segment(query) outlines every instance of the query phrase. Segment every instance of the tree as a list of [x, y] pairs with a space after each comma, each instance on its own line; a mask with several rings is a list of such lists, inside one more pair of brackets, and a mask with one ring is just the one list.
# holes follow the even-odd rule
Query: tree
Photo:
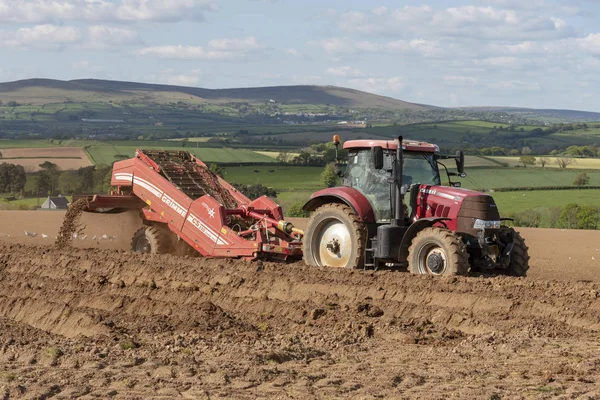
[[577, 229], [597, 229], [599, 216], [599, 212], [598, 208], [588, 205], [584, 205], [579, 208], [576, 215], [577, 219]]
[[36, 195], [41, 196], [52, 195], [52, 178], [48, 172], [44, 171], [40, 171], [36, 176], [34, 180], [34, 190]]
[[532, 149], [529, 147], [526, 146], [522, 148], [521, 153], [523, 155], [528, 155], [532, 154]]
[[76, 172], [72, 171], [66, 171], [60, 174], [58, 181], [58, 189], [60, 193], [65, 194], [74, 194], [80, 192], [80, 178]]
[[556, 157], [556, 162], [561, 169], [566, 169], [568, 165], [569, 165], [573, 164], [575, 160], [572, 157], [568, 156], [558, 156], [560, 157]]
[[283, 163], [287, 163], [289, 160], [289, 154], [288, 152], [284, 150], [285, 151], [281, 151], [276, 158], [279, 162]]
[[321, 180], [324, 186], [328, 188], [333, 187], [336, 185], [337, 179], [337, 175], [335, 170], [335, 166], [333, 164], [329, 164], [327, 165], [326, 165], [321, 175]]
[[286, 214], [287, 217], [306, 218], [310, 216], [310, 212], [307, 211], [303, 209], [304, 202], [297, 202], [295, 203], [294, 203], [287, 209]]
[[210, 171], [216, 174], [217, 176], [222, 177], [224, 172], [222, 168], [217, 164], [209, 164], [208, 166]]
[[44, 189], [36, 192], [39, 194], [43, 193], [47, 193], [50, 195], [54, 194], [58, 185], [59, 173], [57, 165], [51, 162], [46, 161], [38, 166], [43, 170], [39, 172], [38, 177], [40, 178], [37, 182], [39, 181], [40, 185], [37, 189]]
[[590, 180], [590, 178], [586, 173], [582, 172], [583, 173], [578, 174], [574, 181], [573, 182], [574, 185], [579, 186], [584, 186], [589, 184]]
[[548, 163], [548, 159], [544, 157], [540, 157], [538, 161], [542, 168], [544, 168], [547, 163]]
[[560, 228], [567, 228], [569, 229], [577, 227], [577, 215], [580, 210], [579, 204], [570, 203], [565, 206], [560, 215], [558, 220]]
[[23, 166], [16, 165], [14, 164], [4, 163], [0, 165], [0, 193], [21, 193], [25, 186], [26, 182], [26, 175]]
[[532, 166], [535, 165], [536, 161], [536, 159], [534, 156], [528, 155], [524, 155], [520, 157], [520, 162], [524, 165], [522, 166], [527, 167], [528, 165]]

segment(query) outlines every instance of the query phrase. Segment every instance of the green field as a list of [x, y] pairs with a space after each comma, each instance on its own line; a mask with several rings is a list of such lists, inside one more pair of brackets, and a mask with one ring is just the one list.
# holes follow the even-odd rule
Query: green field
[[[224, 179], [231, 183], [246, 184], [261, 184], [265, 186], [274, 188], [279, 192], [301, 190], [305, 191], [312, 190], [317, 190], [322, 188], [320, 176], [324, 168], [320, 167], [286, 166], [265, 166], [237, 167], [228, 167], [224, 168]], [[275, 172], [269, 172], [270, 169]], [[255, 170], [260, 172], [254, 172]]]
[[[572, 158], [572, 164], [567, 165], [567, 169], [600, 169], [600, 158]], [[522, 165], [520, 157], [500, 156], [490, 156], [489, 159], [497, 161], [499, 163], [503, 163], [511, 167]], [[540, 158], [545, 158], [547, 163], [546, 162], [545, 168], [558, 168], [557, 157], [549, 156], [536, 156], [536, 164], [532, 167], [542, 167], [539, 163]]]
[[[209, 163], [231, 163], [235, 162], [246, 163], [269, 163], [277, 161], [271, 157], [259, 154], [251, 150], [222, 148], [208, 148], [180, 147], [169, 147], [168, 150], [184, 150], [189, 151], [203, 161]], [[105, 164], [109, 165], [113, 163], [116, 155], [125, 155], [129, 157], [133, 157], [135, 153], [136, 149], [160, 149], [165, 147], [156, 146], [152, 143], [142, 143], [142, 146], [104, 145], [92, 145], [87, 147], [86, 150], [91, 160], [95, 164]]]
[[[463, 187], [481, 190], [497, 189], [504, 188], [539, 187], [554, 186], [573, 186], [573, 181], [580, 171], [552, 169], [530, 168], [466, 168], [467, 178], [460, 178], [455, 180], [462, 182]], [[600, 170], [589, 170], [585, 172], [590, 178], [590, 186], [600, 186]], [[443, 182], [447, 179], [442, 173], [442, 180]]]
[[492, 193], [501, 215], [505, 216], [524, 211], [542, 207], [563, 207], [567, 204], [572, 203], [576, 203], [580, 205], [588, 205], [600, 207], [600, 190], [591, 189], [589, 190], [550, 190], [528, 191], [498, 192]]

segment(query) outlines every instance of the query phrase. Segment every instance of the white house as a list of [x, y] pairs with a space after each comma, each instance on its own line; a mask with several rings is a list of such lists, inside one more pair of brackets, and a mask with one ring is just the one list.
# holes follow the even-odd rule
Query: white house
[[46, 201], [41, 205], [41, 209], [44, 210], [65, 210], [68, 208], [69, 202], [66, 197], [59, 196], [57, 197], [48, 197]]

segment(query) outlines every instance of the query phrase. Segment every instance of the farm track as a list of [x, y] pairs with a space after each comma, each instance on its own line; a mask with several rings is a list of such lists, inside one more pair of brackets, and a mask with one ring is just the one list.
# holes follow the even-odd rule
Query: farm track
[[[594, 282], [594, 263], [588, 262], [588, 274], [556, 259], [570, 250], [582, 257], [598, 249], [591, 248], [596, 232], [587, 233], [588, 241], [576, 231], [523, 230], [532, 250], [532, 277], [522, 279], [503, 277], [434, 279], [393, 271], [357, 271], [310, 268], [301, 263], [283, 264], [184, 258], [135, 254], [116, 249], [126, 247], [135, 219], [128, 212], [113, 226], [114, 241], [76, 242], [78, 247], [94, 245], [113, 248], [67, 248], [60, 251], [38, 237], [5, 237], [0, 241], [0, 394], [6, 398], [258, 398], [492, 398], [542, 398], [555, 396], [589, 398], [600, 397], [600, 355], [598, 351], [600, 323], [600, 283]], [[117, 216], [87, 214], [82, 218], [87, 230], [107, 230]], [[42, 217], [59, 219], [61, 213], [3, 213], [0, 217], [22, 217], [19, 225], [39, 223]], [[542, 278], [545, 268], [562, 267], [564, 282]], [[564, 243], [571, 233], [572, 243], [561, 248], [555, 243]], [[25, 220], [35, 214], [38, 221]]]

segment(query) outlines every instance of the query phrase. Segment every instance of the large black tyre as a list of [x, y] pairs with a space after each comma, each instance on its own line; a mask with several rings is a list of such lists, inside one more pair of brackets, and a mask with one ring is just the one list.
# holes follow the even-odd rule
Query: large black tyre
[[149, 226], [147, 227], [142, 227], [134, 234], [131, 245], [132, 251], [153, 254], [161, 254], [170, 253], [172, 246], [171, 232], [165, 228], [154, 226]]
[[503, 227], [500, 236], [501, 240], [509, 242], [512, 238], [513, 246], [510, 255], [510, 261], [505, 271], [505, 274], [510, 276], [525, 277], [529, 269], [529, 265], [528, 263], [530, 258], [528, 254], [528, 248], [525, 243], [525, 241], [517, 231], [513, 228]]
[[326, 266], [342, 268], [359, 268], [364, 266], [364, 255], [367, 238], [367, 231], [365, 225], [350, 207], [344, 204], [334, 203], [323, 205], [316, 210], [309, 219], [307, 228], [305, 232], [303, 246], [303, 255], [305, 263], [309, 265], [322, 267]]
[[469, 269], [468, 255], [465, 244], [461, 240], [455, 233], [447, 229], [435, 227], [431, 227], [421, 230], [413, 239], [408, 251], [408, 260], [410, 272], [414, 274], [423, 274], [443, 276], [468, 275]]

